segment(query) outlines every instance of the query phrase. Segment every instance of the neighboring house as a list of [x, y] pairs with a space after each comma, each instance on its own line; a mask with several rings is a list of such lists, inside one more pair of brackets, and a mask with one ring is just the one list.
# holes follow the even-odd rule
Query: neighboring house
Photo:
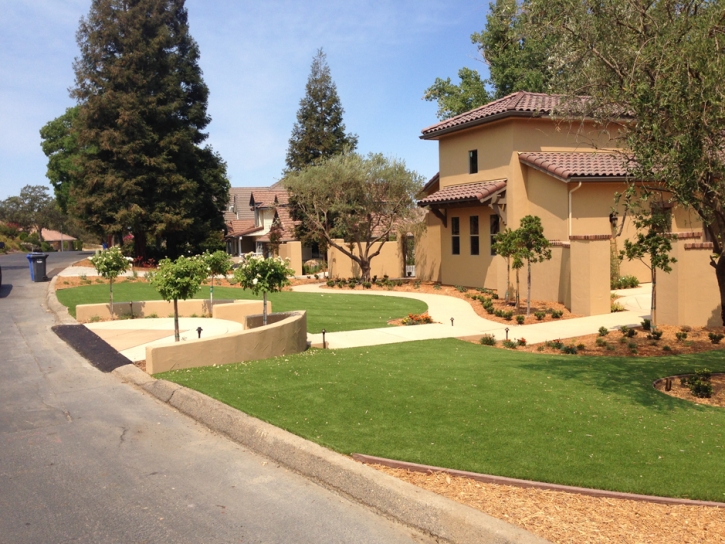
[[57, 231], [43, 228], [41, 231], [42, 240], [48, 243], [57, 251], [66, 251], [73, 250], [73, 245], [72, 243], [76, 241], [76, 238], [64, 233]]
[[[600, 127], [588, 122], [570, 123], [550, 117], [560, 100], [557, 96], [536, 93], [518, 92], [424, 129], [421, 138], [438, 142], [440, 172], [426, 184], [419, 205], [427, 209], [427, 230], [420, 242], [427, 250], [416, 255], [418, 277], [455, 285], [494, 288], [501, 296], [515, 284], [515, 276], [506, 277], [506, 260], [494, 254], [491, 247], [495, 234], [505, 227], [516, 229], [522, 216], [533, 215], [541, 218], [545, 234], [552, 244], [552, 261], [533, 265], [532, 298], [562, 302], [575, 314], [588, 315], [610, 313], [610, 266], [612, 254], [623, 247], [622, 238], [631, 237], [634, 231], [630, 220], [626, 221], [620, 238], [613, 238], [623, 213], [612, 215], [615, 193], [625, 191], [628, 179], [623, 155]], [[676, 207], [671, 210], [673, 231], [683, 238], [701, 239], [701, 223], [695, 212]], [[649, 271], [642, 263], [625, 261], [621, 265], [621, 275], [633, 274], [643, 282], [650, 282]], [[521, 279], [522, 291], [525, 297], [526, 273], [524, 268]]]

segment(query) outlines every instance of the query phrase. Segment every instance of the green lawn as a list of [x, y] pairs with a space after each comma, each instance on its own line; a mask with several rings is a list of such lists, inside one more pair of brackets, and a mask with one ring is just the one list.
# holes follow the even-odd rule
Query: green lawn
[[200, 391], [280, 427], [345, 454], [357, 452], [408, 461], [512, 477], [628, 492], [725, 501], [725, 409], [701, 406], [664, 395], [651, 387], [653, 379], [708, 366], [712, 371], [725, 371], [723, 352], [646, 359], [540, 355], [490, 348], [451, 339], [338, 350], [312, 350], [298, 355], [213, 368], [203, 368], [166, 373], [160, 376]]
[[[387, 320], [401, 318], [410, 313], [422, 313], [427, 311], [427, 305], [421, 301], [399, 297], [387, 297], [371, 295], [320, 294], [310, 293], [281, 292], [269, 294], [269, 299], [275, 312], [283, 312], [297, 310], [307, 310], [308, 333], [319, 333], [324, 328], [329, 332], [387, 327]], [[75, 307], [79, 304], [107, 303], [109, 299], [109, 285], [95, 284], [73, 288], [57, 290], [57, 299], [68, 308], [71, 315], [75, 316]], [[162, 299], [150, 284], [123, 282], [114, 285], [114, 301], [121, 302]], [[261, 299], [250, 292], [238, 288], [222, 287], [214, 287], [214, 299]], [[204, 285], [195, 298], [209, 298], [209, 287]]]

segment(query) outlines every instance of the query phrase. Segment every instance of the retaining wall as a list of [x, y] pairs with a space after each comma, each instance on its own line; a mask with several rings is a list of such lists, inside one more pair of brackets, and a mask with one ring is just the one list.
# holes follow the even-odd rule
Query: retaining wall
[[[246, 316], [261, 313], [263, 309], [263, 302], [256, 300], [214, 300], [213, 309], [207, 299], [178, 300], [179, 317], [204, 316], [210, 315], [215, 318], [233, 321], [244, 324]], [[140, 301], [115, 303], [113, 309], [113, 317], [117, 318], [129, 316], [136, 318], [143, 318], [156, 314], [158, 318], [173, 317], [173, 302], [161, 301]], [[103, 320], [108, 320], [112, 319], [110, 304], [86, 304], [76, 306], [76, 320], [81, 323], [90, 322], [94, 317]], [[267, 311], [271, 312], [271, 303], [268, 302]]]

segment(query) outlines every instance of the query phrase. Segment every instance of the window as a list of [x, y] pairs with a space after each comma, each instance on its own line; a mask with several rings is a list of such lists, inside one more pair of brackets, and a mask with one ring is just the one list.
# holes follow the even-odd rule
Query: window
[[470, 224], [470, 254], [474, 256], [479, 255], [479, 216], [472, 216], [469, 218]]
[[474, 174], [478, 172], [478, 163], [477, 150], [470, 150], [469, 153], [469, 174]]
[[460, 255], [460, 218], [456, 217], [452, 217], [451, 220], [452, 244], [452, 255]]
[[494, 248], [495, 238], [496, 234], [498, 234], [500, 230], [500, 219], [498, 215], [490, 215], [490, 229], [491, 251], [491, 255], [496, 255], [496, 252]]

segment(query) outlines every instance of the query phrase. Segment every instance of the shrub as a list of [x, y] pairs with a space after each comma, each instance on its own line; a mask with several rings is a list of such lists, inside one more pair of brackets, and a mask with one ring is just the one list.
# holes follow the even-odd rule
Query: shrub
[[561, 318], [563, 315], [563, 311], [559, 310], [552, 310], [551, 314], [552, 316], [552, 318], [557, 319]]
[[503, 346], [506, 348], [512, 349], [516, 349], [517, 345], [517, 343], [516, 342], [512, 340], [507, 339], [503, 341]]
[[486, 334], [482, 336], [480, 340], [480, 344], [490, 346], [495, 346], [496, 344], [496, 340], [494, 336], [490, 334]]
[[629, 342], [628, 341], [627, 346], [630, 350], [635, 351], [637, 348], [637, 344], [634, 342]]
[[616, 279], [612, 280], [611, 285], [611, 289], [620, 289], [635, 288], [639, 286], [639, 280], [634, 276], [629, 275], [627, 276], [622, 276]]
[[441, 289], [441, 285], [438, 283], [437, 283], [433, 285], [434, 290], [439, 290]]
[[499, 295], [495, 293], [492, 293], [491, 295], [492, 299], [497, 300], [499, 299]]
[[524, 324], [525, 320], [525, 316], [523, 315], [517, 315], [515, 319], [516, 319], [517, 324], [522, 325]]
[[617, 302], [612, 302], [610, 308], [611, 313], [621, 312], [625, 311], [625, 309], [623, 305]]
[[711, 371], [707, 369], [700, 369], [693, 375], [681, 378], [681, 385], [687, 385], [693, 395], [699, 398], [710, 398], [713, 390], [711, 383]]
[[100, 322], [101, 320], [100, 316], [94, 315], [93, 317], [92, 315], [89, 321], [92, 323]]
[[672, 351], [672, 348], [669, 346], [668, 345], [664, 345], [662, 348], [662, 350], [668, 352]]
[[351, 289], [355, 289], [357, 285], [357, 281], [355, 279], [351, 279], [348, 283], [348, 287]]
[[581, 343], [580, 343], [576, 345], [577, 350], [581, 351], [585, 351], [586, 349], [586, 348], [585, 344]]
[[620, 332], [621, 332], [623, 336], [627, 336], [628, 333], [630, 329], [628, 326], [624, 325], [620, 327]]
[[527, 343], [526, 339], [522, 337], [517, 340], [517, 344], [520, 346], [526, 346], [527, 344]]
[[559, 350], [563, 348], [564, 346], [563, 342], [561, 340], [557, 339], [557, 340], [550, 341], [546, 341], [545, 343], [546, 347]]
[[687, 332], [683, 331], [677, 331], [675, 335], [677, 340], [680, 341], [682, 341], [687, 338]]
[[604, 338], [600, 336], [601, 337], [597, 337], [595, 341], [596, 345], [600, 347], [604, 347], [608, 345]]
[[716, 333], [710, 332], [708, 335], [709, 339], [711, 340], [712, 344], [719, 344], [721, 340], [725, 337], [725, 335], [724, 335], [720, 333]]
[[646, 331], [649, 331], [651, 328], [651, 320], [649, 319], [643, 319], [643, 321], [641, 323], [642, 329]]
[[492, 305], [490, 306], [484, 306], [484, 308], [487, 312], [489, 314], [494, 314], [495, 310], [493, 306]]
[[416, 280], [414, 283], [414, 287], [415, 289], [419, 289], [421, 285], [421, 281], [420, 280]]
[[691, 332], [692, 328], [691, 327], [687, 325], [684, 325], [680, 327], [680, 330], [683, 332]]
[[573, 345], [565, 345], [567, 346], [563, 346], [560, 348], [562, 353], [566, 354], [570, 354], [574, 355], [577, 354], [577, 347]]
[[405, 325], [412, 325], [429, 324], [434, 322], [427, 312], [422, 314], [408, 314], [401, 322]]
[[627, 343], [627, 338], [623, 336], [623, 337], [620, 338], [619, 341], [620, 344], [624, 344]]
[[606, 344], [606, 345], [605, 349], [609, 351], [614, 351], [616, 347], [610, 344]]
[[144, 317], [146, 318], [158, 318], [158, 314], [154, 312], [148, 315]]
[[649, 335], [648, 334], [648, 338], [653, 340], [656, 341], [660, 340], [663, 334], [663, 331], [656, 329], [652, 329]]
[[455, 286], [455, 288], [458, 292], [462, 293], [466, 293], [468, 291], [467, 288], [466, 288], [462, 286], [459, 285]]
[[627, 330], [627, 336], [628, 338], [632, 338], [636, 336], [637, 335], [637, 331], [635, 329], [631, 328]]
[[335, 283], [335, 281], [331, 279], [328, 279], [326, 282], [327, 286], [330, 287], [334, 287]]
[[540, 345], [538, 346], [537, 347], [537, 351], [540, 352], [544, 351], [545, 347], [544, 345]]
[[604, 337], [608, 335], [609, 333], [609, 331], [607, 327], [606, 327], [603, 326], [598, 329], [598, 333], [600, 337]]
[[546, 315], [546, 313], [542, 311], [538, 311], [534, 313], [536, 319], [540, 321], [544, 319]]
[[509, 311], [506, 311], [502, 312], [502, 316], [505, 320], [509, 321], [512, 319], [513, 315], [513, 311], [507, 310]]
[[494, 314], [497, 317], [503, 317], [503, 315], [504, 311], [500, 309], [495, 309]]
[[363, 281], [362, 285], [364, 289], [371, 289], [372, 285], [372, 283], [368, 281], [364, 282]]

